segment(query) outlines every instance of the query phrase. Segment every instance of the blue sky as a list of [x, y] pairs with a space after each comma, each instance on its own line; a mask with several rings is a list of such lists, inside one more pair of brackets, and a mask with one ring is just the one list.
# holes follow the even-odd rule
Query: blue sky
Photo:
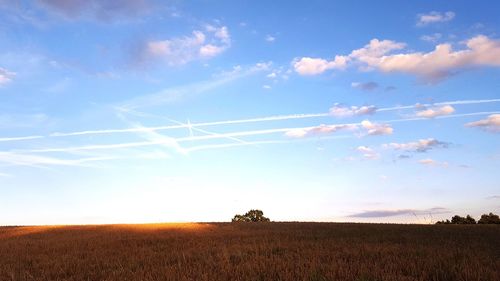
[[148, 0], [90, 1], [76, 0], [0, 1], [0, 215], [0, 224], [61, 224], [184, 221], [225, 221], [252, 208], [260, 208], [273, 220], [428, 223], [457, 214], [477, 216], [487, 212], [500, 212], [499, 140], [500, 124], [500, 32], [499, 5], [490, 1], [348, 1], [190, 1], [158, 1]]

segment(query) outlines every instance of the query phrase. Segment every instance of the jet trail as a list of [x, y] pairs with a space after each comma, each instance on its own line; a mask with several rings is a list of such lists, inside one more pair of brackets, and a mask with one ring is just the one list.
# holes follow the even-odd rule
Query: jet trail
[[[0, 141], [16, 141], [50, 137], [62, 137], [86, 135], [106, 134], [123, 133], [128, 133], [147, 132], [163, 130], [179, 129], [186, 128], [237, 124], [263, 122], [289, 120], [295, 119], [318, 118], [332, 116], [328, 113], [311, 113], [309, 114], [299, 114], [281, 115], [244, 119], [227, 120], [221, 121], [207, 122], [173, 125], [148, 127], [117, 129], [106, 129], [90, 130], [71, 132], [57, 132], [44, 136], [8, 137], [4, 138], [0, 138]], [[422, 104], [423, 106], [444, 105], [456, 105], [475, 104], [500, 102], [500, 99], [484, 99], [482, 100], [463, 100], [443, 102], [428, 104]], [[403, 106], [389, 107], [376, 109], [376, 112], [382, 112], [416, 108], [415, 105], [405, 105]], [[414, 120], [421, 120], [417, 118]]]
[[[123, 148], [138, 147], [158, 145], [163, 145], [173, 141], [177, 142], [198, 141], [212, 139], [216, 139], [248, 136], [263, 135], [279, 133], [283, 133], [294, 130], [307, 130], [317, 128], [317, 126], [308, 126], [306, 127], [296, 127], [280, 128], [260, 130], [243, 131], [227, 133], [223, 133], [214, 135], [209, 135], [175, 138], [169, 138], [169, 140], [160, 140], [136, 142], [122, 143], [98, 145], [91, 145], [71, 147], [23, 150], [16, 150], [16, 152], [42, 153], [47, 152], [70, 152], [86, 150], [116, 149]], [[500, 113], [500, 111], [494, 111], [490, 112], [482, 112], [458, 114], [437, 117], [434, 119], [456, 118], [468, 116], [487, 115]], [[414, 121], [429, 120], [429, 118], [418, 117], [420, 118], [413, 118], [390, 120], [378, 120], [377, 123], [388, 123], [409, 122]], [[331, 124], [332, 126], [351, 125], [361, 125], [361, 123], [345, 123], [341, 124]]]

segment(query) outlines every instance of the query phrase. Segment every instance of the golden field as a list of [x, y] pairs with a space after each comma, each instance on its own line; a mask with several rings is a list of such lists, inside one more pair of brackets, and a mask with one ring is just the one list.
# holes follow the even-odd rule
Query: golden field
[[66, 226], [0, 227], [0, 281], [35, 280], [113, 281], [140, 280], [148, 281], [159, 280], [319, 280], [405, 280], [494, 281], [500, 280], [500, 227], [496, 225], [403, 225], [315, 223], [190, 223], [181, 224]]

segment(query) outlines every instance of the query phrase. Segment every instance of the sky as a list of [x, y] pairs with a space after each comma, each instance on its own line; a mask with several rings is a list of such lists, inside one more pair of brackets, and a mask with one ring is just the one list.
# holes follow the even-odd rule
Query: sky
[[230, 221], [235, 214], [258, 208], [275, 221], [302, 221], [430, 223], [458, 214], [479, 217], [482, 213], [500, 212], [500, 17], [500, 3], [489, 1], [210, 1], [100, 0], [0, 0], [0, 225]]

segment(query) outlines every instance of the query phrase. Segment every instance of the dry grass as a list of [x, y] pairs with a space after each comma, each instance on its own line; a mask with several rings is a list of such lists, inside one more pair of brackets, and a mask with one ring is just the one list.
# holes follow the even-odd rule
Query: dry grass
[[308, 223], [250, 223], [246, 224], [175, 224], [25, 227], [0, 227], [0, 280], [90, 280], [94, 281], [107, 280], [200, 280], [358, 280], [415, 280], [430, 281], [434, 280], [467, 281], [500, 280], [500, 227], [495, 225], [395, 225]]

